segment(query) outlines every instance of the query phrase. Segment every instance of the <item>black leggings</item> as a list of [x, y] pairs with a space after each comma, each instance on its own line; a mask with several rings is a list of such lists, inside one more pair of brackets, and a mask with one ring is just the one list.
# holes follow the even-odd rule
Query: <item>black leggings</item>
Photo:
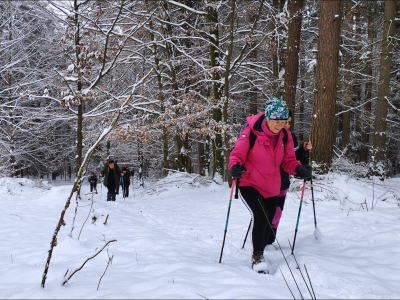
[[263, 254], [265, 246], [266, 246], [272, 233], [271, 227], [271, 223], [275, 213], [278, 202], [278, 197], [264, 198], [255, 188], [251, 187], [240, 187], [240, 192], [248, 207], [250, 209], [253, 216], [252, 243], [253, 241], [253, 254], [260, 255], [258, 254]]
[[97, 183], [94, 183], [90, 182], [90, 192], [93, 192], [93, 190], [97, 191]]
[[123, 196], [124, 198], [125, 196], [125, 198], [129, 196], [129, 185], [125, 185], [122, 190]]

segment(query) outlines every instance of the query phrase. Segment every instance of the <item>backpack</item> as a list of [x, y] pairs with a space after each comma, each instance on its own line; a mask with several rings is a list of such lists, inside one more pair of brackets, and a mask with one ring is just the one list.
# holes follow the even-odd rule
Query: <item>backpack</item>
[[[249, 151], [253, 148], [257, 137], [253, 130], [250, 130], [249, 140], [250, 144], [249, 148], [248, 152]], [[283, 145], [286, 146], [288, 139], [288, 134], [286, 129], [284, 128], [282, 128], [283, 134], [284, 134], [283, 141]], [[246, 122], [242, 127], [240, 131], [239, 136], [241, 135], [243, 131], [249, 124]]]

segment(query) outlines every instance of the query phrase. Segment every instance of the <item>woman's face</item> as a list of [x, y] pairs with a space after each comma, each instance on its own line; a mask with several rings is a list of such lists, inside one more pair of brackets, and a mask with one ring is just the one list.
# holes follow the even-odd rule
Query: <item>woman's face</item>
[[266, 124], [270, 131], [276, 134], [280, 132], [283, 127], [285, 126], [287, 121], [285, 120], [266, 120]]

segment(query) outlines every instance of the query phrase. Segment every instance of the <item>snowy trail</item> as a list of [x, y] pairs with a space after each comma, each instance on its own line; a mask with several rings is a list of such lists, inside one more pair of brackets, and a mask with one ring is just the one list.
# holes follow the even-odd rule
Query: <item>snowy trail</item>
[[[245, 247], [241, 249], [251, 215], [239, 199], [233, 199], [222, 263], [218, 264], [229, 201], [229, 187], [214, 184], [193, 187], [170, 185], [161, 192], [148, 193], [138, 188], [125, 200], [119, 195], [115, 203], [106, 203], [104, 191], [94, 196], [93, 211], [88, 194], [80, 200], [72, 240], [69, 236], [75, 209], [74, 200], [65, 217], [67, 224], [60, 232], [52, 260], [45, 290], [39, 287], [50, 241], [71, 186], [58, 186], [46, 190], [8, 180], [0, 179], [0, 190], [6, 197], [2, 199], [3, 208], [0, 212], [0, 217], [7, 226], [0, 227], [2, 239], [0, 273], [0, 294], [5, 298], [36, 298], [49, 299], [60, 298], [83, 299], [103, 298], [172, 299], [228, 299], [288, 299], [291, 295], [282, 277], [282, 271], [296, 297], [300, 297], [281, 252], [277, 250], [266, 250], [265, 255], [270, 268], [270, 275], [257, 274], [250, 268], [251, 236], [247, 241]], [[380, 202], [373, 211], [362, 210], [358, 204], [371, 194], [368, 186], [348, 181], [332, 180], [330, 189], [343, 191], [350, 201], [334, 199], [323, 189], [315, 189], [318, 226], [322, 233], [321, 239], [316, 240], [313, 234], [314, 224], [310, 190], [306, 191], [296, 242], [295, 255], [303, 271], [305, 264], [310, 275], [317, 298], [347, 299], [400, 298], [398, 283], [400, 272], [400, 254], [398, 250], [400, 239], [400, 220], [396, 196], [400, 191], [395, 189], [392, 196]], [[289, 248], [288, 240], [292, 243], [299, 204], [299, 192], [294, 181], [294, 189], [289, 193], [278, 232], [278, 239], [304, 297], [311, 299]], [[61, 285], [65, 272], [80, 267], [85, 260], [96, 253], [104, 244], [104, 240], [118, 240], [110, 244], [109, 255], [114, 255], [113, 261], [103, 278], [98, 291], [99, 280], [107, 265], [108, 256], [105, 251], [89, 262], [65, 286]], [[89, 217], [78, 240], [78, 234], [89, 213]], [[92, 225], [92, 216], [98, 217]], [[393, 181], [391, 187], [400, 186]], [[107, 225], [103, 224], [109, 214]], [[376, 190], [381, 195], [385, 190]]]

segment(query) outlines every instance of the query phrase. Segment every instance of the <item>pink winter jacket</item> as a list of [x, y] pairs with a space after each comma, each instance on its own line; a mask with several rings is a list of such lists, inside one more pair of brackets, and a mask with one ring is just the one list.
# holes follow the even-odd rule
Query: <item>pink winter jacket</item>
[[[267, 135], [261, 130], [261, 122], [265, 122], [264, 117], [264, 112], [254, 116], [250, 116], [246, 119], [249, 125], [243, 131], [237, 141], [234, 148], [230, 154], [228, 167], [229, 169], [238, 162], [248, 170], [243, 174], [239, 182], [239, 186], [252, 186], [266, 198], [271, 197], [278, 196], [280, 192], [281, 181], [280, 166], [288, 173], [294, 175], [296, 166], [302, 164], [296, 160], [292, 136], [288, 130], [288, 140], [285, 147], [283, 143], [284, 132], [280, 132], [278, 141], [275, 150]], [[249, 137], [251, 129], [257, 136], [253, 148], [249, 151], [250, 146]]]

